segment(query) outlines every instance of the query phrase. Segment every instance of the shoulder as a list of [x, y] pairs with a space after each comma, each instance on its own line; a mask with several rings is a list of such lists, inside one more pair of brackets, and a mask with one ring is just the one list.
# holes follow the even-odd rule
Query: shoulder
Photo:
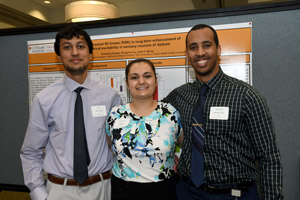
[[164, 102], [158, 102], [158, 106], [162, 109], [166, 109], [172, 113], [177, 112], [177, 110], [172, 104]]
[[44, 104], [48, 103], [55, 100], [62, 92], [63, 91], [67, 89], [62, 79], [59, 80], [51, 84], [47, 87], [42, 90], [38, 93], [36, 95], [34, 98], [35, 100], [40, 102]]
[[113, 87], [108, 86], [101, 82], [96, 80], [91, 79], [91, 85], [92, 89], [96, 91], [96, 92], [103, 93], [110, 93], [112, 94], [117, 92], [112, 88]]
[[111, 112], [112, 115], [120, 114], [124, 114], [126, 112], [128, 113], [129, 112], [128, 107], [127, 105], [129, 104], [123, 104], [125, 105], [120, 105], [112, 107]]
[[90, 85], [91, 92], [94, 93], [101, 98], [103, 98], [102, 101], [104, 101], [108, 103], [111, 103], [111, 105], [110, 107], [117, 105], [122, 104], [122, 100], [121, 97], [117, 91], [111, 87], [99, 81], [95, 80], [91, 80]]
[[184, 84], [174, 89], [163, 99], [162, 100], [163, 102], [167, 102], [174, 103], [176, 98], [177, 99], [180, 96], [188, 96], [191, 91], [194, 91], [193, 87], [194, 88], [192, 83], [187, 83], [185, 84]]
[[189, 83], [191, 82], [184, 84], [178, 87], [173, 90], [174, 92], [179, 93], [185, 92], [191, 90], [193, 90], [194, 86], [193, 87], [193, 83]]
[[232, 90], [236, 90], [241, 94], [247, 99], [249, 99], [249, 101], [254, 100], [260, 100], [265, 101], [263, 96], [259, 90], [249, 84], [245, 82], [229, 76], [225, 75], [224, 78], [224, 83], [222, 84], [228, 85], [227, 88], [231, 88]]
[[171, 104], [169, 103], [162, 102], [158, 102], [159, 108], [158, 113], [159, 111], [160, 115], [171, 119], [179, 119], [180, 117], [178, 110]]
[[60, 79], [55, 82], [51, 84], [45, 88], [40, 91], [37, 95], [38, 96], [42, 96], [50, 92], [64, 89], [65, 88], [66, 88], [64, 84], [62, 79]]
[[248, 88], [252, 86], [247, 83], [243, 81], [233, 77], [229, 76], [225, 74], [223, 76], [222, 82], [223, 84], [227, 84], [235, 87], [244, 88]]
[[222, 82], [223, 86], [227, 87], [228, 88], [232, 88], [242, 90], [246, 92], [258, 92], [254, 87], [247, 83], [243, 81], [238, 79], [224, 74], [224, 77]]

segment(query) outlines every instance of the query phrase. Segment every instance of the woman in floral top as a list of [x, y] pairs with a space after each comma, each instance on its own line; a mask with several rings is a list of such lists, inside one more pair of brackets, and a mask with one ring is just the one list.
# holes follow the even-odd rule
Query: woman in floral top
[[177, 181], [177, 177], [174, 172], [175, 160], [175, 148], [177, 143], [181, 143], [183, 136], [181, 133], [180, 117], [178, 112], [171, 104], [154, 101], [153, 97], [157, 86], [157, 79], [154, 66], [149, 60], [143, 59], [139, 59], [131, 62], [126, 68], [126, 83], [132, 97], [132, 102], [121, 106], [115, 107], [109, 113], [106, 125], [107, 130], [108, 140], [113, 152], [115, 158], [114, 161], [112, 183], [112, 200], [118, 200], [149, 199], [153, 200], [160, 199], [175, 199], [175, 190]]

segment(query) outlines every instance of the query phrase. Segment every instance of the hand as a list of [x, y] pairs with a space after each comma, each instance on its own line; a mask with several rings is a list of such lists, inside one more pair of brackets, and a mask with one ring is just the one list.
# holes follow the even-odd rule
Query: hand
[[177, 174], [178, 173], [177, 168], [178, 163], [179, 159], [177, 155], [175, 155], [175, 157], [174, 162], [175, 160], [174, 170]]

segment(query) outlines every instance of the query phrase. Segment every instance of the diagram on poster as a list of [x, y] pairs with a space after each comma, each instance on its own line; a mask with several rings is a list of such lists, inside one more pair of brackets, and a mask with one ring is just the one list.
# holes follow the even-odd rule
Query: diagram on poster
[[124, 69], [122, 70], [105, 70], [91, 71], [89, 72], [92, 79], [97, 80], [105, 84], [106, 85], [110, 86], [116, 90], [120, 95], [122, 99], [123, 102], [127, 102], [128, 100], [127, 93], [127, 89], [125, 81], [125, 71]]

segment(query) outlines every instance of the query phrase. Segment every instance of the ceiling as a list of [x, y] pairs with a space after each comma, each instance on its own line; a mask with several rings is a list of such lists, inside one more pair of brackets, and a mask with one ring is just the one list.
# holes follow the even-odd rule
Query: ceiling
[[[62, 7], [62, 10], [65, 6], [66, 5], [72, 2], [77, 1], [75, 0], [52, 0], [51, 3], [52, 4], [45, 4], [43, 0], [31, 0], [31, 1], [36, 3], [42, 6], [44, 6], [48, 8], [55, 9], [61, 9]], [[136, 1], [134, 0], [105, 0], [105, 2], [114, 3], [112, 4], [125, 2], [132, 1]], [[46, 5], [48, 6], [45, 6]]]
[[[69, 3], [74, 2], [74, 0], [50, 0], [51, 4], [45, 4], [43, 0], [0, 0], [0, 29], [4, 29], [45, 25], [50, 24], [65, 23], [64, 7]], [[145, 15], [157, 14], [174, 12], [209, 9], [229, 7], [238, 6], [242, 6], [251, 4], [279, 2], [289, 0], [212, 0], [105, 0], [105, 2], [111, 3], [120, 8], [120, 17], [138, 16]]]

